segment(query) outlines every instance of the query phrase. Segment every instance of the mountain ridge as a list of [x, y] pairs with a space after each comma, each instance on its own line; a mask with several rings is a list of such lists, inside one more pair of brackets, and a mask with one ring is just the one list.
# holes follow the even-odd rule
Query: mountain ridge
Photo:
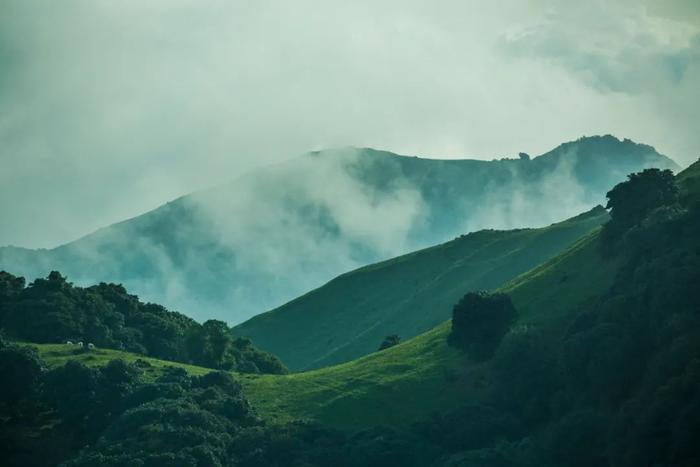
[[291, 370], [306, 370], [344, 362], [374, 352], [385, 335], [398, 334], [403, 338], [409, 338], [424, 332], [448, 318], [453, 304], [468, 289], [493, 289], [555, 255], [609, 218], [606, 210], [600, 205], [590, 211], [541, 229], [484, 230], [463, 235], [450, 241], [350, 271], [276, 309], [260, 314], [233, 328], [234, 335], [250, 337], [258, 346], [278, 355]]
[[44, 277], [52, 270], [62, 270], [74, 283], [121, 282], [146, 300], [162, 303], [172, 309], [186, 310], [196, 319], [219, 318], [235, 324], [265, 310], [271, 309], [343, 272], [447, 240], [464, 232], [486, 228], [545, 225], [601, 203], [605, 190], [629, 173], [649, 165], [675, 166], [672, 162], [649, 147], [607, 136], [584, 138], [531, 159], [473, 160], [432, 160], [375, 150], [324, 151], [322, 159], [302, 156], [257, 170], [228, 183], [180, 197], [144, 214], [106, 227], [56, 248], [40, 250], [0, 247], [0, 267], [28, 277]]

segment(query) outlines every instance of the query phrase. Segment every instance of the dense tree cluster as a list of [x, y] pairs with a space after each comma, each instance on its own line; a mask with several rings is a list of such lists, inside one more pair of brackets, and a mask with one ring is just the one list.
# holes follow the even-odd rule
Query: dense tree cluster
[[38, 279], [25, 288], [24, 279], [0, 271], [0, 327], [13, 338], [40, 343], [52, 343], [78, 339], [101, 347], [125, 350], [159, 358], [196, 364], [212, 368], [250, 373], [283, 373], [287, 371], [277, 357], [255, 348], [248, 339], [234, 339], [225, 323], [213, 320], [200, 324], [182, 314], [168, 310], [160, 305], [141, 302], [138, 297], [127, 293], [122, 285], [101, 283], [88, 288], [76, 287], [55, 270], [45, 279]]
[[228, 373], [215, 371], [200, 377], [189, 376], [183, 369], [168, 368], [154, 381], [146, 380], [138, 362], [130, 364], [116, 359], [101, 367], [92, 368], [74, 360], [47, 372], [31, 347], [12, 345], [9, 352], [0, 352], [0, 369], [14, 364], [18, 359], [33, 370], [31, 377], [21, 379], [22, 389], [15, 393], [22, 402], [20, 412], [10, 412], [9, 404], [0, 407], [0, 455], [6, 466], [61, 465], [65, 467], [100, 466], [207, 467], [216, 466], [267, 467], [307, 466], [376, 467], [391, 465], [422, 467], [441, 455], [442, 450], [415, 432], [377, 427], [349, 435], [310, 422], [296, 421], [285, 424], [267, 425], [261, 421], [242, 393], [240, 384]]
[[653, 168], [628, 175], [628, 180], [617, 185], [607, 193], [608, 200], [606, 208], [610, 209], [611, 221], [607, 223], [604, 229], [605, 246], [612, 243], [613, 239], [627, 232], [632, 228], [649, 219], [649, 214], [658, 209], [657, 216], [667, 215], [678, 209], [679, 191], [672, 171]]
[[475, 360], [483, 360], [491, 357], [505, 334], [517, 318], [517, 312], [508, 296], [500, 293], [492, 294], [482, 291], [467, 293], [453, 308], [451, 333], [449, 337], [450, 344], [463, 349]]

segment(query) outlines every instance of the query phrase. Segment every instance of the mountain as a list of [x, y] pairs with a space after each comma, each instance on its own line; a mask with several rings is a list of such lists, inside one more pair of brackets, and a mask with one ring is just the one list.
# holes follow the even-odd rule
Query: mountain
[[326, 366], [351, 360], [375, 351], [385, 336], [395, 334], [407, 339], [426, 331], [449, 318], [453, 306], [467, 290], [493, 290], [519, 275], [558, 254], [584, 235], [607, 221], [609, 217], [605, 209], [599, 206], [590, 211], [563, 222], [539, 229], [519, 229], [506, 231], [484, 230], [462, 236], [449, 242], [355, 270], [337, 277], [325, 285], [274, 310], [257, 316], [233, 328], [234, 334], [249, 337], [260, 347], [277, 355], [291, 369], [296, 371]]
[[[464, 395], [464, 382], [449, 376], [461, 373], [466, 361], [460, 352], [446, 343], [451, 324], [446, 321], [410, 340], [381, 352], [376, 352], [353, 361], [321, 369], [279, 377], [245, 378], [244, 383], [251, 401], [273, 420], [290, 420], [300, 417], [317, 419], [327, 424], [349, 430], [380, 424], [401, 424], [453, 408]], [[597, 231], [578, 242], [560, 255], [500, 288], [509, 294], [519, 312], [522, 325], [540, 326], [548, 324], [548, 316], [569, 317], [583, 306], [594, 301], [611, 285], [617, 264], [601, 262], [597, 254]], [[471, 388], [471, 396], [479, 396], [478, 388]], [[471, 289], [464, 287], [462, 295]]]
[[[700, 423], [700, 323], [697, 288], [700, 277], [700, 161], [675, 178], [667, 171], [649, 170], [633, 175], [610, 191], [610, 220], [553, 258], [500, 287], [496, 294], [479, 294], [480, 301], [456, 308], [462, 319], [444, 323], [408, 341], [341, 365], [290, 375], [242, 375], [162, 361], [123, 352], [98, 349], [78, 350], [69, 345], [30, 345], [0, 340], [0, 369], [15, 376], [2, 386], [0, 435], [3, 457], [8, 465], [211, 465], [280, 466], [293, 465], [354, 467], [387, 465], [449, 467], [463, 466], [560, 467], [665, 465], [683, 467], [698, 466]], [[494, 325], [500, 330], [491, 354], [476, 353], [450, 336], [474, 320], [478, 328], [493, 336]], [[487, 304], [507, 305], [514, 320], [503, 328], [496, 309]], [[10, 294], [18, 281], [8, 277]]]
[[[512, 343], [524, 338], [525, 347], [506, 348], [503, 341], [494, 358], [485, 362], [474, 361], [446, 342], [452, 326], [447, 321], [410, 340], [350, 362], [306, 372], [280, 376], [254, 376], [243, 379], [248, 396], [267, 418], [279, 422], [304, 417], [349, 431], [378, 424], [401, 425], [467, 404], [493, 403], [497, 365], [506, 365], [507, 386], [512, 392], [506, 398], [517, 408], [528, 408], [529, 398], [545, 391], [548, 377], [575, 378], [549, 401], [557, 406], [535, 408], [556, 418], [571, 410], [598, 410], [625, 423], [651, 424], [637, 431], [630, 427], [629, 438], [649, 436], [655, 446], [669, 441], [669, 437], [682, 435], [666, 431], [668, 423], [682, 423], [697, 415], [699, 374], [697, 370], [699, 317], [695, 290], [700, 271], [700, 160], [677, 176], [682, 209], [657, 210], [633, 227], [612, 250], [603, 247], [601, 229], [597, 229], [556, 256], [497, 289], [509, 295], [520, 316], [504, 342]], [[609, 430], [613, 422], [604, 420], [591, 428], [618, 437], [621, 425]], [[697, 436], [700, 429], [697, 423], [684, 429], [689, 436]], [[654, 455], [671, 454], [663, 447]], [[640, 465], [630, 461], [612, 465]], [[690, 462], [665, 465], [694, 465]], [[617, 439], [620, 450], [624, 441]], [[566, 429], [576, 430], [576, 423]]]
[[0, 268], [28, 277], [44, 277], [52, 270], [59, 270], [80, 286], [105, 281], [120, 283], [146, 300], [187, 312], [194, 319], [218, 318], [234, 324], [279, 305], [326, 282], [342, 272], [448, 240], [464, 232], [488, 228], [539, 227], [571, 216], [602, 202], [607, 188], [622, 180], [627, 173], [651, 166], [677, 168], [673, 162], [648, 146], [609, 136], [597, 136], [566, 143], [538, 157], [492, 160], [439, 160], [408, 157], [370, 149], [346, 149], [310, 153], [284, 163], [259, 169], [229, 183], [176, 199], [150, 212], [100, 230], [68, 244], [47, 251], [12, 247], [0, 248]]

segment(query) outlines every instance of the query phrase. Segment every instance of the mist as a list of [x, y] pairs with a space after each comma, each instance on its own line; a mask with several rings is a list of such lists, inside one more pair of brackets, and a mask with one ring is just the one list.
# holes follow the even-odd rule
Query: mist
[[[0, 23], [0, 245], [53, 248], [105, 226], [145, 212], [182, 195], [231, 181], [255, 168], [286, 161], [309, 150], [350, 146], [383, 148], [405, 154], [447, 158], [468, 157], [488, 159], [526, 152], [536, 154], [582, 135], [611, 133], [650, 143], [685, 166], [700, 155], [700, 136], [688, 122], [699, 120], [699, 8], [695, 1], [587, 2], [585, 8], [554, 0], [508, 1], [494, 5], [473, 1], [423, 2], [419, 1], [339, 2], [151, 1], [72, 1], [57, 3], [5, 0]], [[411, 231], [405, 225], [422, 222], [412, 210], [422, 202], [408, 191], [383, 201], [374, 208], [398, 213], [388, 223]], [[342, 228], [391, 255], [398, 249], [387, 238], [403, 238], [390, 228], [374, 230], [350, 224]], [[492, 221], [476, 222], [465, 227], [517, 225], [503, 207]], [[359, 219], [367, 213], [350, 206], [346, 214]], [[387, 210], [392, 203], [408, 208]]]
[[672, 161], [658, 154], [653, 148], [608, 136], [587, 138], [564, 144], [537, 158], [506, 158], [492, 161], [423, 159], [368, 149], [349, 148], [308, 153], [289, 160], [255, 169], [229, 182], [176, 199], [144, 215], [97, 231], [79, 240], [53, 250], [0, 249], [0, 267], [31, 280], [58, 269], [72, 281], [85, 286], [100, 282], [117, 282], [147, 301], [159, 303], [201, 321], [215, 317], [234, 325], [319, 287], [340, 274], [482, 229], [507, 229], [545, 226], [579, 214], [603, 202], [607, 190], [631, 172], [650, 166], [677, 168]]

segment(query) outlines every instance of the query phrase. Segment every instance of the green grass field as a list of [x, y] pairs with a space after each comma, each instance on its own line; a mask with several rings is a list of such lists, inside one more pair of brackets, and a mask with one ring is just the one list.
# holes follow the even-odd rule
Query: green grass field
[[121, 359], [128, 362], [134, 362], [140, 360], [148, 363], [151, 367], [145, 366], [144, 368], [146, 379], [154, 379], [162, 372], [165, 367], [177, 367], [185, 369], [190, 375], [200, 376], [213, 370], [210, 369], [186, 364], [147, 357], [132, 353], [108, 349], [97, 349], [90, 351], [83, 351], [78, 349], [76, 345], [58, 344], [27, 344], [37, 348], [42, 358], [50, 369], [64, 364], [70, 360], [76, 360], [81, 362], [87, 366], [97, 366], [104, 365], [111, 360], [117, 359]]
[[[281, 376], [247, 376], [242, 379], [247, 395], [268, 419], [284, 421], [293, 418], [311, 418], [341, 429], [351, 429], [381, 424], [398, 424], [453, 407], [457, 400], [479, 399], [487, 364], [469, 364], [460, 353], [445, 344], [450, 322], [445, 322], [432, 330], [397, 346], [348, 363], [312, 371]], [[594, 300], [610, 286], [617, 267], [614, 262], [604, 262], [597, 251], [598, 233], [594, 232], [575, 244], [563, 254], [507, 284], [501, 290], [510, 294], [520, 314], [520, 323], [542, 327], [561, 326], [568, 316]]]
[[555, 257], [587, 233], [608, 220], [608, 214], [601, 206], [574, 218], [542, 228], [503, 231], [487, 230], [472, 233], [433, 247], [351, 271], [273, 311], [262, 314], [234, 328], [234, 334], [251, 337], [257, 346], [278, 356], [293, 371], [320, 368], [353, 360], [375, 351], [386, 335], [397, 334], [405, 339], [420, 335], [450, 318], [452, 306], [469, 290], [493, 290], [542, 263]]

